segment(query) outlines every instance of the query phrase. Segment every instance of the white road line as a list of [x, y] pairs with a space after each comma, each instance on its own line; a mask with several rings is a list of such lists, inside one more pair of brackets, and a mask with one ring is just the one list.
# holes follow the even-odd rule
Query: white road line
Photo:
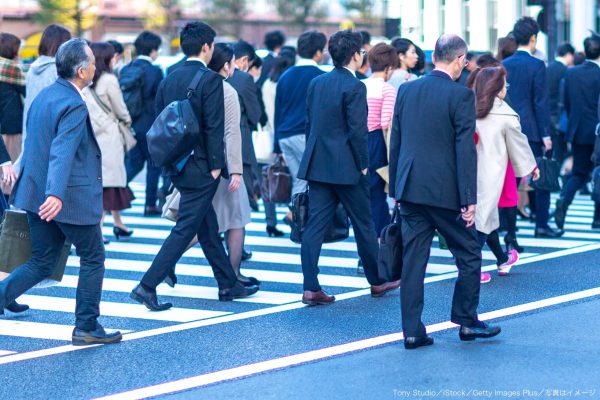
[[[73, 326], [47, 323], [32, 322], [9, 320], [0, 320], [0, 336], [26, 337], [29, 338], [53, 340], [71, 341]], [[16, 352], [10, 352], [0, 351], [0, 356], [4, 356]], [[123, 334], [131, 331], [120, 330]], [[114, 331], [111, 329], [106, 329], [108, 331]]]
[[14, 351], [0, 350], [0, 357], [12, 354], [13, 354], [17, 353]]
[[[403, 334], [400, 332], [352, 342], [321, 349], [270, 360], [205, 374], [121, 393], [103, 397], [95, 400], [134, 400], [173, 393], [240, 378], [244, 378], [263, 373], [317, 361], [379, 346], [394, 343], [403, 340]], [[515, 315], [530, 311], [600, 295], [600, 287], [591, 289], [497, 310], [479, 315], [480, 320], [488, 320]], [[440, 323], [427, 326], [428, 333], [438, 332], [458, 327], [450, 321]]]

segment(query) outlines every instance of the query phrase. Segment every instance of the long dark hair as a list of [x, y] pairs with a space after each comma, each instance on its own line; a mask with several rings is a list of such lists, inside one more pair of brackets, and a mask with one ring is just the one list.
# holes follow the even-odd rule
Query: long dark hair
[[103, 73], [112, 73], [111, 65], [111, 61], [116, 53], [115, 49], [111, 43], [105, 42], [96, 42], [89, 45], [94, 55], [95, 59], [96, 68], [92, 84], [92, 88], [95, 87], [99, 79]]
[[208, 68], [212, 70], [218, 74], [222, 68], [233, 59], [234, 55], [234, 51], [231, 45], [224, 43], [215, 43], [213, 55], [209, 64], [208, 63]]
[[71, 39], [71, 35], [69, 31], [64, 27], [60, 25], [55, 24], [51, 24], [44, 30], [42, 35], [38, 49], [39, 56], [44, 56], [55, 57], [56, 53], [61, 45], [67, 41]]
[[282, 51], [275, 59], [269, 75], [270, 80], [276, 83], [286, 70], [293, 66], [295, 62], [295, 55], [288, 51]]
[[478, 119], [485, 118], [490, 112], [493, 106], [496, 96], [501, 92], [505, 85], [506, 71], [502, 66], [497, 67], [490, 67], [481, 69], [477, 75], [474, 85], [474, 89], [476, 101], [476, 116]]

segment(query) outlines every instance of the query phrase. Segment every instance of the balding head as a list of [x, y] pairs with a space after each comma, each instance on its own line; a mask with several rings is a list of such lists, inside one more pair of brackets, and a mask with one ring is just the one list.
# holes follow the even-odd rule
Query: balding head
[[460, 55], [467, 55], [468, 47], [465, 41], [459, 36], [452, 34], [447, 34], [441, 36], [436, 42], [434, 54], [436, 63], [440, 63], [449, 64], [456, 60]]

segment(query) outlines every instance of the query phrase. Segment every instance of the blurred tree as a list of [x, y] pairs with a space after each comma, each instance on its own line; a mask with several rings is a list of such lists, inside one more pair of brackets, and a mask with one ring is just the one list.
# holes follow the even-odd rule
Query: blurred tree
[[54, 23], [62, 24], [74, 32], [77, 37], [81, 37], [84, 31], [88, 30], [95, 23], [95, 15], [97, 0], [37, 0], [39, 6], [39, 10], [34, 16], [35, 21], [43, 25]]
[[239, 39], [242, 25], [239, 22], [243, 20], [247, 12], [247, 0], [213, 0], [210, 10], [213, 17], [218, 21], [217, 24], [223, 33], [232, 35]]
[[319, 4], [319, 0], [275, 0], [275, 4], [278, 14], [282, 17], [293, 21], [301, 26], [304, 31], [308, 26], [308, 18], [312, 17], [317, 19], [323, 17], [325, 13], [324, 8]]
[[349, 11], [355, 11], [359, 13], [361, 18], [366, 19], [371, 19], [373, 16], [373, 9], [375, 5], [375, 0], [342, 0], [341, 3], [344, 8]]

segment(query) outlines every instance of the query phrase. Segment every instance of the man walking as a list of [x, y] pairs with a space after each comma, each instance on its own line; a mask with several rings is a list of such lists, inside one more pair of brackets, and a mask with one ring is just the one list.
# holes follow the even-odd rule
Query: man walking
[[132, 299], [143, 304], [149, 309], [155, 311], [163, 311], [172, 307], [171, 303], [159, 304], [156, 293], [156, 288], [174, 268], [196, 234], [205, 254], [211, 266], [219, 287], [218, 297], [220, 301], [231, 301], [236, 298], [246, 297], [257, 292], [259, 287], [251, 285], [246, 287], [238, 280], [219, 238], [217, 218], [212, 204], [225, 164], [224, 139], [224, 98], [222, 77], [207, 68], [214, 50], [215, 31], [209, 25], [199, 22], [187, 23], [180, 34], [181, 46], [188, 60], [183, 65], [168, 76], [160, 85], [156, 100], [157, 114], [173, 101], [180, 101], [186, 98], [191, 83], [198, 73], [203, 73], [196, 91], [192, 93], [190, 100], [196, 113], [201, 131], [200, 138], [192, 154], [179, 174], [172, 177], [174, 186], [179, 190], [181, 196], [177, 222], [138, 286], [131, 293]]
[[[527, 135], [529, 143], [535, 157], [542, 157], [544, 153], [552, 150], [548, 101], [548, 90], [546, 76], [546, 68], [544, 62], [534, 57], [539, 29], [537, 22], [530, 17], [523, 17], [514, 24], [513, 35], [519, 47], [514, 55], [504, 60], [503, 64], [507, 71], [507, 80], [509, 84], [508, 95], [511, 106], [519, 115], [523, 133]], [[549, 227], [550, 192], [536, 190], [531, 203], [532, 212], [535, 216], [535, 237], [546, 238], [554, 238], [562, 236], [563, 232]]]
[[324, 237], [340, 201], [348, 213], [354, 230], [359, 256], [363, 261], [366, 278], [371, 285], [372, 297], [379, 297], [399, 287], [400, 281], [386, 282], [378, 276], [377, 262], [378, 242], [371, 214], [368, 173], [367, 120], [366, 86], [357, 79], [355, 73], [362, 64], [366, 53], [362, 48], [362, 38], [359, 32], [340, 31], [330, 36], [329, 49], [335, 68], [329, 73], [314, 78], [308, 88], [307, 101], [308, 114], [306, 128], [306, 149], [299, 168], [298, 177], [309, 182], [309, 218], [302, 238], [301, 257], [304, 280], [303, 304], [312, 305], [326, 305], [334, 302], [335, 298], [322, 290], [318, 280], [318, 262]]
[[[593, 34], [584, 41], [586, 61], [582, 64], [572, 68], [566, 74], [564, 84], [564, 103], [569, 122], [568, 124], [567, 141], [571, 143], [573, 156], [573, 168], [562, 190], [560, 197], [556, 202], [555, 221], [559, 228], [563, 229], [568, 208], [572, 202], [577, 191], [585, 185], [594, 168], [594, 164], [591, 159], [593, 154], [598, 122], [598, 100], [600, 96], [600, 35]], [[595, 203], [594, 219], [592, 225], [592, 229], [600, 229], [600, 203]]]
[[97, 321], [101, 296], [105, 256], [100, 225], [102, 214], [102, 184], [101, 153], [92, 128], [86, 104], [81, 91], [92, 82], [95, 71], [94, 55], [83, 39], [72, 39], [61, 45], [56, 55], [58, 80], [39, 94], [31, 105], [27, 125], [28, 136], [25, 145], [22, 167], [13, 193], [15, 206], [26, 211], [31, 234], [32, 256], [28, 262], [20, 266], [0, 284], [0, 314], [5, 306], [53, 273], [66, 239], [73, 243], [80, 258], [80, 269], [76, 300], [76, 325], [72, 335], [72, 345], [84, 345], [120, 342], [122, 336], [120, 332], [107, 333]]
[[433, 339], [428, 336], [421, 318], [424, 302], [424, 278], [433, 236], [437, 230], [446, 238], [449, 248], [456, 260], [459, 272], [455, 287], [451, 317], [452, 322], [460, 325], [460, 340], [491, 337], [500, 333], [500, 328], [490, 326], [478, 320], [477, 315], [480, 288], [481, 250], [474, 225], [477, 193], [477, 160], [474, 138], [476, 127], [474, 92], [456, 82], [466, 64], [467, 45], [459, 36], [445, 35], [438, 39], [434, 53], [435, 70], [429, 75], [400, 87], [396, 104], [390, 148], [390, 196], [400, 203], [401, 225], [404, 247], [401, 286], [401, 307], [405, 349], [412, 349], [433, 344]]

